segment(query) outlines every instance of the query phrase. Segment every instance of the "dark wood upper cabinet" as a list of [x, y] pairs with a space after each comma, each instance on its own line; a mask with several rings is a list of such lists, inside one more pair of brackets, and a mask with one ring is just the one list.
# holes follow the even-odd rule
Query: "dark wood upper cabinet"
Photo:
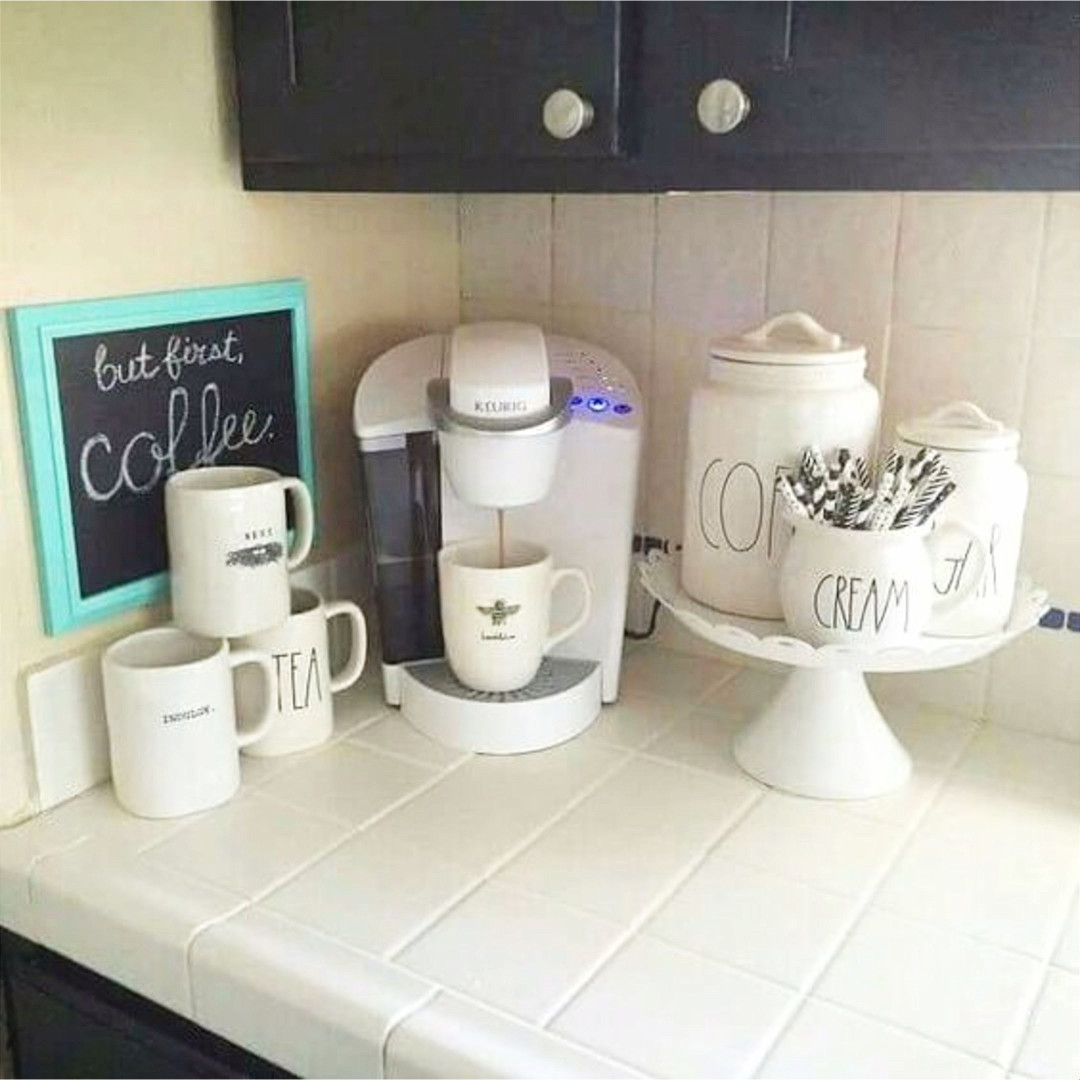
[[[1080, 188], [1080, 3], [863, 2], [649, 3], [327, 3], [306, 1], [232, 4], [245, 185], [251, 188], [333, 190], [657, 191], [675, 189]], [[697, 98], [705, 85], [721, 77], [738, 83], [752, 103], [746, 119], [726, 135], [707, 132], [698, 119]], [[543, 126], [543, 103], [559, 88], [571, 89], [592, 107], [592, 124], [571, 138], [554, 138]]]
[[[608, 3], [362, 3], [238, 3], [233, 8], [245, 153], [263, 160], [302, 162], [376, 158], [510, 159], [522, 157], [606, 159], [624, 153], [621, 5]], [[595, 108], [593, 124], [576, 138], [553, 139], [539, 122], [546, 97], [559, 87], [572, 87]]]

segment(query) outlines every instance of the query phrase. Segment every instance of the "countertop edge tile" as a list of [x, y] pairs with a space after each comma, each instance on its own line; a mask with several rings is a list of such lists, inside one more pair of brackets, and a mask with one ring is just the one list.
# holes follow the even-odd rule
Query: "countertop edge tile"
[[249, 908], [199, 934], [189, 949], [195, 1019], [200, 1025], [302, 1076], [381, 1076], [384, 1044], [388, 1031], [412, 1007], [419, 1005], [430, 995], [434, 985], [394, 965], [299, 924], [258, 909]]
[[390, 1031], [385, 1051], [385, 1076], [395, 1078], [443, 1077], [447, 1076], [549, 1078], [592, 1077], [618, 1078], [639, 1077], [644, 1074], [546, 1030], [442, 990]]
[[115, 852], [91, 839], [68, 850], [39, 861], [30, 880], [33, 918], [38, 940], [51, 949], [184, 1016], [193, 1016], [188, 958], [189, 942], [202, 928], [241, 910], [248, 903], [243, 897], [171, 869], [146, 862], [136, 856]]

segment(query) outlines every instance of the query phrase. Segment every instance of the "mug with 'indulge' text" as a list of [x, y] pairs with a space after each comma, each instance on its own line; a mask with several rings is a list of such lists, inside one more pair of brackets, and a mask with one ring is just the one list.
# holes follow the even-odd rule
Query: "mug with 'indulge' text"
[[[275, 676], [268, 655], [251, 649], [230, 649], [226, 641], [198, 637], [173, 626], [137, 632], [111, 645], [101, 657], [113, 782], [118, 802], [135, 815], [155, 818], [172, 817], [203, 810], [227, 801], [240, 784], [239, 748], [265, 735], [275, 718], [271, 706]], [[246, 729], [238, 730], [232, 669], [250, 664], [259, 668], [261, 691], [255, 716]]]

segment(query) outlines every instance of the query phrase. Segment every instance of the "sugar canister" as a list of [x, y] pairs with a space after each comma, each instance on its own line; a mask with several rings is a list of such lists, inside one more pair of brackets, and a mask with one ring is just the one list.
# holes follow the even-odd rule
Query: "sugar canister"
[[814, 443], [827, 453], [842, 446], [863, 457], [870, 454], [876, 434], [879, 408], [878, 392], [865, 378], [865, 348], [827, 330], [804, 312], [791, 312], [776, 316], [757, 329], [711, 344], [707, 380], [694, 391], [691, 400], [685, 478], [682, 586], [691, 597], [718, 610], [761, 618], [780, 618], [779, 565], [787, 537], [774, 485], [778, 469], [795, 466], [805, 446]]
[[[1020, 433], [991, 418], [973, 402], [958, 402], [942, 407], [928, 416], [897, 424], [897, 450], [906, 455], [926, 446], [937, 451], [948, 466], [957, 488], [935, 517], [936, 526], [954, 520], [969, 527], [986, 547], [987, 556], [981, 583], [967, 601], [931, 618], [927, 632], [941, 636], [968, 637], [997, 632], [1006, 624], [1012, 606], [1028, 489], [1027, 475], [1017, 460]], [[952, 539], [944, 538], [934, 548], [934, 589], [942, 596], [960, 591], [978, 563], [972, 556], [972, 544], [959, 533]]]

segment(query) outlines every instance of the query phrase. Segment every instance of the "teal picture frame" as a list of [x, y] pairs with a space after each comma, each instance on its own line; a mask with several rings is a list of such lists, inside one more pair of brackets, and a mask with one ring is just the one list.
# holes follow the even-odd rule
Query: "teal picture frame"
[[167, 570], [86, 595], [81, 584], [54, 342], [69, 337], [278, 312], [289, 312], [297, 453], [300, 475], [316, 499], [305, 284], [299, 279], [164, 292], [72, 302], [19, 306], [6, 311], [12, 349], [24, 460], [31, 503], [43, 621], [46, 634], [55, 635], [161, 600], [168, 592]]

